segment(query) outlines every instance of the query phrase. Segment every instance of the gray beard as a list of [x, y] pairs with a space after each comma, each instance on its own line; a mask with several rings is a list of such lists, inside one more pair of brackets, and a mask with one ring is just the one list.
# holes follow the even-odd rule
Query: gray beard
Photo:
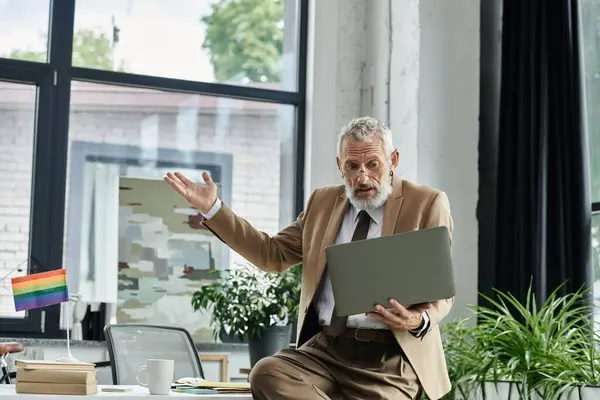
[[346, 185], [345, 188], [345, 192], [350, 202], [356, 209], [361, 210], [374, 210], [384, 205], [388, 198], [392, 193], [392, 176], [386, 174], [386, 177], [382, 184], [376, 187], [377, 193], [374, 197], [363, 199], [356, 197], [354, 190]]

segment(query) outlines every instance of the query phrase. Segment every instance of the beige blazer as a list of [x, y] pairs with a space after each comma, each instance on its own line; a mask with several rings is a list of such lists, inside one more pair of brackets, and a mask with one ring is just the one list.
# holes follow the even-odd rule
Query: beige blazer
[[[334, 241], [349, 203], [342, 185], [319, 188], [312, 192], [304, 212], [300, 214], [296, 221], [272, 237], [256, 229], [224, 204], [216, 215], [203, 223], [223, 241], [250, 262], [265, 271], [280, 272], [299, 263], [303, 263], [301, 300], [298, 320], [298, 347], [305, 342], [320, 329], [312, 303], [313, 298], [318, 287], [326, 262], [324, 249]], [[386, 235], [439, 226], [447, 226], [452, 234], [453, 225], [446, 193], [394, 177], [393, 191], [384, 208], [382, 235]], [[394, 335], [408, 358], [429, 398], [438, 399], [451, 389], [438, 323], [448, 314], [454, 299], [434, 302], [427, 311], [430, 318], [430, 327], [419, 339], [404, 330], [393, 330]]]

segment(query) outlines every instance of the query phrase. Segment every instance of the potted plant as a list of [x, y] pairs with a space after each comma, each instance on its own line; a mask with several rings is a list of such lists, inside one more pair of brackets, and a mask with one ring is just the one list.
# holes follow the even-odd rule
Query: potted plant
[[[586, 301], [587, 290], [559, 297], [557, 288], [538, 309], [531, 286], [523, 305], [513, 295], [497, 291], [497, 301], [481, 295], [491, 303], [490, 307], [472, 307], [472, 317], [479, 322], [470, 329], [467, 320], [461, 320], [444, 325], [442, 329], [445, 339], [445, 352], [453, 389], [445, 398], [450, 399], [508, 399], [512, 396], [522, 399], [575, 399], [600, 398], [600, 389], [596, 387], [600, 382], [600, 355], [598, 351], [599, 339], [590, 326], [592, 315]], [[585, 398], [585, 392], [591, 393]]]
[[292, 327], [290, 323], [296, 320], [299, 304], [300, 286], [294, 269], [281, 273], [266, 273], [251, 265], [239, 265], [234, 268], [225, 271], [219, 279], [195, 292], [192, 297], [192, 306], [194, 310], [206, 310], [212, 313], [211, 324], [214, 330], [215, 338], [232, 336], [243, 342], [248, 342], [252, 367], [261, 358], [274, 354], [281, 349], [289, 347]]

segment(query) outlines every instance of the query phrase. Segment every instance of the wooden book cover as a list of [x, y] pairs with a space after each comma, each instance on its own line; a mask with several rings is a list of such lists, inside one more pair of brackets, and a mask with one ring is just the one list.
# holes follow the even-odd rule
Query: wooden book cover
[[88, 371], [72, 370], [66, 369], [62, 370], [46, 369], [31, 369], [19, 367], [16, 374], [16, 380], [19, 382], [33, 382], [42, 383], [46, 382], [57, 383], [88, 384], [96, 382], [96, 370]]
[[45, 383], [23, 382], [16, 381], [15, 389], [17, 393], [38, 394], [69, 395], [87, 395], [96, 394], [98, 391], [96, 383], [88, 384], [78, 384], [56, 383]]
[[90, 371], [95, 370], [95, 364], [89, 363], [70, 363], [50, 361], [40, 360], [16, 360], [15, 363], [16, 366], [28, 369], [39, 369], [62, 370], [75, 370]]

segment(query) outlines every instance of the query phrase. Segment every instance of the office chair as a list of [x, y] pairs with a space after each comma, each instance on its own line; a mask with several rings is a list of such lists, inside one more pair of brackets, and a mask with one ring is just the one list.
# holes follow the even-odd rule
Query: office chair
[[190, 334], [185, 329], [174, 327], [137, 324], [108, 324], [104, 329], [112, 369], [113, 385], [137, 385], [137, 371], [140, 366], [146, 365], [146, 359], [174, 359], [174, 380], [184, 377], [195, 377], [204, 378], [204, 374], [199, 356]]

